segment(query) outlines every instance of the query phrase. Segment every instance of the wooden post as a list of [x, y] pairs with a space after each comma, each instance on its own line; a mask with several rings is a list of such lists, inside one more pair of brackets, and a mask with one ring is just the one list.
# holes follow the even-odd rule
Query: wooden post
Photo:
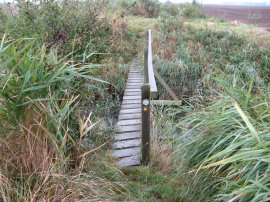
[[142, 158], [141, 160], [142, 164], [147, 165], [150, 160], [150, 85], [148, 82], [141, 87], [141, 99], [142, 107], [141, 105], [142, 113], [142, 146], [141, 148]]

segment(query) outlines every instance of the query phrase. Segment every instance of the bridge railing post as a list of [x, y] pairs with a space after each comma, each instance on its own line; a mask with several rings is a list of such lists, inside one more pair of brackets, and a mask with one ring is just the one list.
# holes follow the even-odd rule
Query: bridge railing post
[[146, 35], [146, 47], [144, 50], [144, 83], [141, 88], [141, 98], [142, 128], [142, 133], [141, 152], [142, 156], [141, 159], [141, 163], [145, 165], [149, 163], [150, 159], [150, 128], [151, 124], [150, 119], [150, 110], [151, 90], [151, 86], [149, 76], [149, 60], [151, 60], [150, 66], [152, 63], [152, 56], [150, 43], [151, 38], [150, 36], [151, 32], [147, 30]]
[[149, 163], [150, 159], [150, 97], [150, 85], [149, 83], [145, 83], [141, 88], [141, 99], [142, 107], [141, 105], [142, 113], [142, 143], [141, 152], [142, 154], [141, 163], [145, 165]]

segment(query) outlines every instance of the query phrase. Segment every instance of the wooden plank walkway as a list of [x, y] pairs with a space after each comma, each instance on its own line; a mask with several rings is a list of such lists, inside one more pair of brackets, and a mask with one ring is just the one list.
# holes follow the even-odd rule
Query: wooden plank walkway
[[113, 144], [114, 149], [112, 155], [118, 158], [118, 164], [120, 167], [135, 166], [140, 164], [141, 154], [141, 87], [143, 83], [143, 76], [142, 69], [135, 60], [131, 65], [130, 71], [128, 75], [128, 78], [121, 108], [118, 119], [117, 127], [117, 131], [114, 137], [115, 141]]

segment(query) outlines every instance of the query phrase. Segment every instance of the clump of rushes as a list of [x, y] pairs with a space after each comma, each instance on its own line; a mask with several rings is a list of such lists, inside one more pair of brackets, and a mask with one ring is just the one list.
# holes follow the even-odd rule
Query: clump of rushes
[[[228, 30], [220, 31], [198, 28], [187, 25], [179, 26], [172, 17], [170, 23], [165, 23], [167, 19], [161, 18], [159, 24], [159, 33], [158, 38], [161, 47], [157, 48], [155, 62], [157, 69], [177, 95], [184, 96], [184, 105], [179, 107], [167, 107], [172, 111], [162, 111], [166, 114], [169, 126], [157, 124], [156, 131], [171, 131], [166, 135], [165, 140], [170, 140], [173, 149], [172, 166], [175, 171], [175, 178], [178, 179], [180, 188], [179, 195], [182, 201], [269, 201], [270, 194], [269, 161], [270, 127], [269, 94], [269, 47], [262, 44], [260, 40], [256, 41]], [[161, 51], [168, 47], [170, 52]], [[154, 113], [158, 119], [160, 115]], [[182, 16], [176, 16], [179, 20]], [[165, 93], [161, 96], [166, 97]]]
[[[220, 74], [219, 78], [216, 77], [210, 78], [214, 80], [217, 88], [211, 90], [215, 96], [213, 100], [206, 103], [202, 101], [193, 106], [184, 106], [173, 108], [168, 107], [158, 108], [153, 115], [158, 119], [163, 114], [162, 123], [155, 124], [155, 133], [158, 134], [160, 148], [168, 145], [172, 145], [171, 160], [171, 165], [168, 167], [174, 171], [170, 174], [179, 182], [179, 195], [182, 201], [210, 201], [214, 200], [221, 201], [265, 201], [269, 200], [269, 131], [270, 127], [269, 106], [269, 89], [264, 85], [255, 83], [261, 78], [250, 78], [247, 85], [243, 85], [243, 79], [239, 74], [229, 75]], [[154, 156], [158, 152], [153, 150]], [[199, 108], [195, 106], [202, 104]], [[234, 82], [234, 86], [230, 85]]]
[[[244, 90], [240, 88], [230, 89], [233, 95], [239, 94], [240, 96], [234, 98], [230, 96], [221, 97], [209, 104], [209, 106], [199, 110], [195, 110], [179, 122], [179, 127], [183, 130], [177, 141], [178, 152], [177, 157], [184, 165], [179, 173], [189, 173], [184, 175], [186, 182], [193, 177], [195, 183], [186, 185], [185, 191], [187, 196], [191, 193], [187, 189], [193, 189], [198, 186], [203, 190], [205, 197], [212, 196], [222, 201], [239, 201], [267, 201], [269, 196], [269, 142], [269, 131], [270, 127], [269, 122], [269, 91], [266, 93], [260, 93], [255, 96], [250, 92], [254, 90], [251, 84], [250, 89]], [[204, 182], [196, 181], [204, 176], [211, 176], [212, 179]]]
[[68, 61], [68, 56], [62, 59], [58, 58], [55, 51], [49, 51], [37, 43], [35, 39], [21, 39], [13, 41], [7, 41], [3, 35], [0, 46], [0, 70], [1, 74], [0, 79], [1, 86], [0, 95], [0, 157], [0, 200], [6, 201], [39, 200], [49, 201], [54, 200], [66, 200], [71, 201], [88, 200], [92, 201], [101, 200], [110, 200], [115, 196], [114, 191], [122, 193], [123, 188], [98, 174], [94, 171], [86, 173], [84, 168], [87, 164], [89, 155], [103, 147], [106, 143], [87, 152], [83, 147], [82, 142], [84, 135], [92, 129], [95, 124], [90, 122], [90, 117], [82, 118], [78, 111], [81, 97], [80, 92], [80, 86], [88, 85], [90, 95], [93, 84], [105, 82], [92, 76], [99, 66], [90, 64], [75, 63]]

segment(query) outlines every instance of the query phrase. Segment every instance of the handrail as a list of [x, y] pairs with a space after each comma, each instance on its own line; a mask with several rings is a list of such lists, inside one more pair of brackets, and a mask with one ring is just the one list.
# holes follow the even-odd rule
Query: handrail
[[[152, 54], [152, 37], [151, 30], [146, 31], [146, 46], [144, 50], [144, 83], [141, 88], [141, 111], [142, 126], [141, 147], [141, 164], [148, 164], [150, 160], [150, 134], [151, 120], [150, 116], [151, 109], [150, 100], [153, 104], [162, 105], [164, 104], [169, 105], [181, 105], [182, 103], [177, 97], [170, 87], [166, 83], [158, 73], [153, 67]], [[157, 99], [158, 95], [158, 91], [157, 89], [155, 76], [158, 80], [167, 91], [171, 95], [174, 100], [173, 101], [167, 100], [161, 100], [157, 101], [152, 99]]]
[[142, 164], [148, 164], [150, 160], [150, 128], [151, 124], [150, 113], [151, 108], [150, 101], [151, 99], [155, 99], [158, 97], [158, 93], [155, 79], [153, 66], [152, 57], [152, 39], [151, 30], [146, 31], [146, 47], [144, 50], [144, 83], [141, 88], [141, 94], [142, 124], [142, 132], [141, 153], [142, 155], [141, 160]]
[[149, 83], [150, 85], [151, 99], [157, 99], [158, 95], [158, 92], [155, 78], [154, 73], [152, 55], [152, 35], [151, 30], [148, 30], [146, 33], [146, 48], [145, 52], [147, 52], [147, 58], [145, 58], [145, 60], [144, 83]]

